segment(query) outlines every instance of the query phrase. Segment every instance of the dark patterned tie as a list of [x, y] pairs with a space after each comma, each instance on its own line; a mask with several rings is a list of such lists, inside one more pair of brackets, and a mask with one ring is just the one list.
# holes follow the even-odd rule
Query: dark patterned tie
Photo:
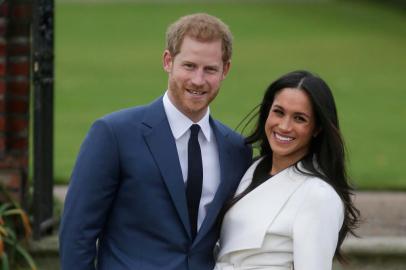
[[201, 151], [200, 146], [198, 140], [198, 136], [200, 129], [199, 125], [195, 124], [190, 127], [191, 132], [188, 144], [188, 174], [186, 186], [186, 194], [188, 206], [189, 218], [191, 226], [191, 230], [193, 239], [195, 238], [197, 231], [197, 225], [199, 205], [202, 191], [203, 172], [202, 163]]

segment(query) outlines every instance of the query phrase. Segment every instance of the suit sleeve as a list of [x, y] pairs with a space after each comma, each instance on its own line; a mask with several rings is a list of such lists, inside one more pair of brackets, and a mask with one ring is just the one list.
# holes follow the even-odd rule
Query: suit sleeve
[[110, 126], [103, 120], [99, 120], [94, 123], [89, 132], [82, 145], [74, 168], [65, 202], [60, 231], [60, 251], [61, 265], [63, 270], [86, 270], [95, 269], [94, 263], [96, 255], [96, 242], [105, 224], [108, 211], [112, 203], [119, 180], [119, 158], [116, 140]]
[[339, 232], [343, 223], [344, 211], [342, 201], [333, 189], [325, 183], [316, 183], [316, 185], [311, 186], [299, 210], [294, 222], [293, 229], [293, 244], [294, 270], [332, 270], [332, 263], [338, 239]]

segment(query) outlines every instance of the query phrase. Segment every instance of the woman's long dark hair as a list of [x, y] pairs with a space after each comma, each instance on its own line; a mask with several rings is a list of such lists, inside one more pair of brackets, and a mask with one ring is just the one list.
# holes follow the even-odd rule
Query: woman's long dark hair
[[[355, 235], [354, 230], [358, 225], [360, 212], [354, 205], [351, 198], [353, 188], [349, 186], [345, 163], [345, 148], [343, 139], [339, 129], [339, 125], [336, 107], [332, 93], [327, 84], [320, 78], [307, 71], [294, 71], [283, 76], [272, 83], [267, 89], [259, 108], [257, 121], [253, 131], [246, 139], [247, 143], [259, 148], [260, 153], [260, 157], [264, 157], [262, 164], [267, 164], [271, 167], [272, 157], [272, 150], [268, 142], [265, 130], [265, 123], [276, 94], [284, 88], [291, 88], [303, 90], [309, 95], [316, 119], [316, 127], [320, 130], [316, 137], [313, 138], [308, 153], [301, 160], [303, 166], [308, 172], [301, 171], [296, 164], [296, 169], [303, 173], [318, 177], [330, 184], [335, 190], [343, 201], [344, 207], [344, 221], [341, 229], [339, 233], [338, 241], [335, 253], [335, 257], [340, 261], [345, 261], [340, 249], [343, 241], [348, 233]], [[257, 170], [254, 173], [254, 178], [248, 188], [236, 197], [228, 204], [227, 208], [229, 208], [248, 193], [265, 181], [263, 177], [255, 177], [255, 173], [262, 173]], [[248, 116], [248, 122], [253, 120], [253, 116]]]

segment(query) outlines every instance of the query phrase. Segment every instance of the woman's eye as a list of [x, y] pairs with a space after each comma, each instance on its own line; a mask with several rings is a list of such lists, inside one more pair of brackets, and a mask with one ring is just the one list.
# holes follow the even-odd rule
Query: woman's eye
[[297, 122], [306, 122], [306, 119], [305, 118], [300, 116], [296, 116], [295, 119]]
[[273, 112], [278, 115], [283, 115], [283, 112], [282, 111], [278, 109], [274, 109]]

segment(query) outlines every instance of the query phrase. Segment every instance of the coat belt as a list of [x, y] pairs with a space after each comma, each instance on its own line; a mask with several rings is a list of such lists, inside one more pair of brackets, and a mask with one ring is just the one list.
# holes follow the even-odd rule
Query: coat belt
[[236, 266], [231, 264], [225, 263], [217, 263], [214, 269], [215, 270], [290, 270], [294, 269], [292, 267], [278, 266]]

